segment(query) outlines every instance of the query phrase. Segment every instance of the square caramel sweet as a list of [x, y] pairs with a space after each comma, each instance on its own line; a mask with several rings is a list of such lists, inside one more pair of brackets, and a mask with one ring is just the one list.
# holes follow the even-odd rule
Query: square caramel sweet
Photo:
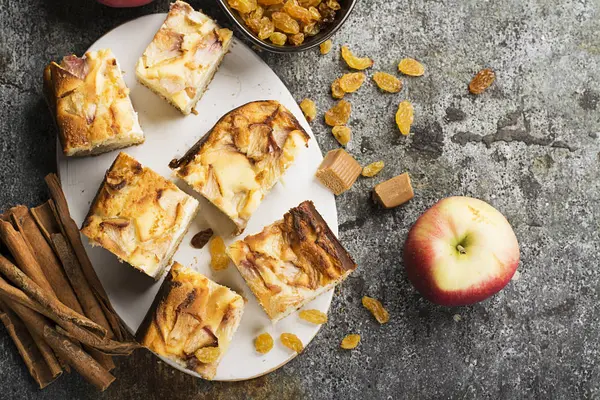
[[337, 196], [348, 190], [354, 183], [362, 171], [360, 164], [350, 155], [344, 149], [337, 149], [328, 152], [323, 160], [316, 173], [316, 176], [321, 183], [329, 189]]
[[108, 250], [127, 263], [151, 277], [158, 279], [170, 263], [172, 257], [198, 210], [198, 201], [181, 190], [172, 182], [136, 161], [133, 157], [121, 152], [107, 172], [80, 231], [89, 239], [92, 245], [98, 245]]
[[52, 62], [44, 69], [44, 94], [58, 129], [58, 134], [63, 152], [67, 156], [81, 156], [94, 155], [144, 142], [144, 136], [129, 96], [129, 90], [124, 82], [118, 62], [110, 49], [87, 52], [82, 58], [74, 55], [64, 57], [60, 63]]
[[273, 100], [252, 102], [241, 106], [224, 115], [208, 133], [189, 149], [183, 157], [171, 161], [170, 166], [180, 178], [224, 213], [235, 224], [237, 235], [244, 230], [251, 216], [271, 189], [280, 179], [302, 149], [308, 146], [309, 137], [291, 112], [278, 102]]
[[228, 29], [220, 28], [215, 21], [203, 13], [196, 11], [187, 3], [180, 1], [172, 3], [166, 19], [138, 61], [136, 68], [136, 76], [141, 83], [165, 99], [184, 114], [188, 115], [202, 96], [217, 70], [223, 58], [228, 51], [232, 40], [232, 32]]
[[414, 197], [414, 193], [408, 173], [404, 173], [402, 174], [390, 179], [375, 186], [373, 190], [373, 198], [383, 206], [386, 208], [393, 208], [405, 203]]
[[219, 363], [225, 354], [241, 320], [245, 303], [242, 297], [231, 289], [216, 283], [199, 273], [175, 262], [160, 289], [136, 335], [138, 342], [158, 355], [165, 357], [209, 380], [214, 378]]
[[357, 266], [310, 201], [306, 201], [287, 212], [282, 219], [264, 228], [261, 232], [234, 243], [228, 249], [228, 254], [265, 311], [271, 320], [278, 321], [306, 304], [321, 294], [330, 290], [349, 276]]

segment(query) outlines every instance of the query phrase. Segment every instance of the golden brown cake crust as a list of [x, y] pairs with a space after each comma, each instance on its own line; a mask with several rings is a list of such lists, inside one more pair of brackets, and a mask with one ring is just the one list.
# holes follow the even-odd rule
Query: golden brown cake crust
[[91, 240], [92, 244], [98, 244], [138, 269], [155, 278], [160, 276], [172, 253], [183, 236], [198, 207], [198, 202], [178, 188], [175, 184], [142, 165], [126, 153], [120, 153], [107, 172], [80, 231]]
[[174, 159], [169, 166], [196, 191], [204, 196], [229, 217], [236, 224], [239, 234], [243, 231], [250, 217], [265, 196], [271, 189], [290, 165], [301, 148], [307, 146], [309, 137], [297, 120], [286, 108], [277, 101], [269, 100], [248, 103], [237, 108], [224, 115], [207, 134], [203, 137], [180, 159]]
[[87, 52], [84, 57], [66, 56], [60, 64], [52, 62], [44, 69], [44, 93], [57, 127], [64, 154], [68, 156], [78, 156], [95, 154], [144, 142], [144, 137], [129, 96], [129, 91], [124, 82], [115, 57], [109, 49]]
[[229, 247], [228, 252], [240, 272], [271, 319], [277, 320], [297, 309], [318, 295], [345, 279], [357, 266], [310, 201], [305, 201], [285, 214], [283, 219], [264, 228], [262, 232], [247, 237], [243, 240], [236, 242]]
[[[226, 287], [219, 285], [202, 275], [175, 262], [159, 291], [136, 335], [137, 339], [141, 344], [157, 354], [168, 357], [186, 368], [196, 372], [206, 379], [213, 379], [220, 360], [225, 353], [238, 326], [243, 312], [244, 302], [241, 296]], [[209, 363], [201, 363], [195, 355], [198, 349], [217, 346], [220, 355], [216, 361]]]

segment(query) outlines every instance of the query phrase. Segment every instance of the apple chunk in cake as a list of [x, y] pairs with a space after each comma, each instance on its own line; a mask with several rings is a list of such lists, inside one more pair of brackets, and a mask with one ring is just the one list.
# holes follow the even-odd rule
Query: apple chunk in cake
[[110, 49], [87, 52], [83, 57], [71, 56], [64, 57], [60, 64], [53, 62], [44, 69], [44, 93], [58, 129], [58, 134], [65, 156], [82, 156], [98, 154], [144, 142], [144, 136], [129, 96], [129, 90], [126, 86], [116, 59]]
[[137, 269], [154, 278], [158, 279], [169, 264], [173, 254], [179, 245], [198, 209], [197, 200], [183, 192], [175, 184], [148, 168], [143, 166], [132, 157], [124, 153], [120, 153], [108, 171], [80, 231], [88, 237], [92, 245], [98, 245], [108, 250]]
[[217, 207], [235, 223], [238, 234], [244, 230], [252, 214], [258, 207], [264, 197], [278, 181], [302, 148], [307, 147], [309, 137], [292, 114], [286, 108], [276, 101], [259, 101], [246, 104], [233, 110], [221, 118], [207, 135], [198, 142], [180, 159], [171, 161], [170, 167], [175, 170], [177, 175]]
[[264, 228], [262, 232], [233, 243], [228, 249], [228, 254], [265, 311], [272, 321], [276, 321], [295, 311], [322, 293], [331, 289], [346, 278], [357, 266], [310, 201], [305, 201], [285, 214], [283, 219]]
[[232, 31], [220, 27], [210, 18], [204, 14], [195, 10], [187, 3], [180, 1], [172, 3], [167, 18], [150, 43], [139, 60], [136, 67], [136, 75], [139, 81], [172, 104], [184, 114], [189, 114], [202, 95], [218, 68], [231, 43]]
[[164, 281], [154, 302], [137, 333], [137, 339], [141, 344], [157, 354], [168, 358], [185, 368], [196, 372], [205, 379], [213, 379], [219, 363], [226, 352], [233, 336], [239, 325], [243, 313], [244, 301], [241, 296], [227, 287], [219, 285], [202, 275], [175, 262], [169, 274]]

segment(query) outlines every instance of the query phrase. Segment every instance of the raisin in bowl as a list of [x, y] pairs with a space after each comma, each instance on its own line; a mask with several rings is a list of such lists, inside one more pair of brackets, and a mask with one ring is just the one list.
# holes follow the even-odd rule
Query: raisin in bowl
[[276, 53], [292, 53], [305, 51], [319, 45], [331, 37], [342, 25], [347, 19], [355, 5], [357, 0], [218, 0], [218, 2], [239, 30], [253, 43], [263, 50]]

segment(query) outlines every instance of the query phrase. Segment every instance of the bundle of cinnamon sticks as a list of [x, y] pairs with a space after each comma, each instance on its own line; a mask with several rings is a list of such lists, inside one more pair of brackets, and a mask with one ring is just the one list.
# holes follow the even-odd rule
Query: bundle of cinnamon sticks
[[70, 215], [67, 203], [58, 178], [54, 173], [45, 178], [50, 192], [50, 200], [40, 206], [29, 209], [24, 206], [15, 206], [0, 216], [0, 319], [8, 331], [32, 376], [42, 389], [61, 375], [63, 371], [70, 372], [72, 367], [87, 380], [101, 390], [105, 390], [115, 379], [110, 372], [114, 367], [112, 356], [129, 354], [138, 347], [116, 314], [95, 272], [82, 244], [78, 228]]

